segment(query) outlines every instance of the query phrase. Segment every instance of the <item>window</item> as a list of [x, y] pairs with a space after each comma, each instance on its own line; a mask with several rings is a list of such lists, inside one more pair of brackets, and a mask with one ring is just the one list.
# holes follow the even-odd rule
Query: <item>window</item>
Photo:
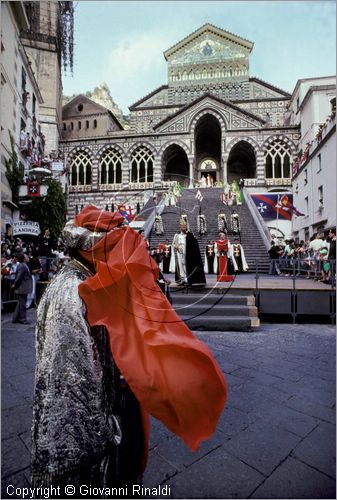
[[79, 121], [78, 124], [78, 129], [81, 130], [81, 121]]
[[74, 125], [72, 121], [71, 124], [71, 130], [74, 130]]
[[275, 141], [271, 144], [270, 144], [265, 152], [265, 174], [266, 178], [290, 178], [290, 154], [287, 145], [280, 141]]
[[306, 196], [304, 202], [305, 200], [305, 215], [308, 215], [309, 213], [309, 205], [308, 196]]
[[296, 106], [297, 112], [299, 109], [300, 105], [300, 101], [299, 97], [297, 97]]
[[96, 128], [97, 128], [97, 122], [96, 118], [93, 122], [93, 127]]
[[89, 122], [90, 121], [86, 120], [86, 129], [90, 128], [89, 127]]
[[83, 110], [83, 104], [80, 103], [77, 107], [77, 110], [80, 112], [84, 111]]
[[320, 172], [322, 170], [321, 161], [321, 154], [318, 154], [317, 159], [318, 163], [318, 167], [317, 172]]
[[304, 171], [304, 185], [307, 185], [308, 181], [308, 172], [306, 168]]
[[149, 150], [144, 146], [140, 146], [133, 154], [131, 164], [131, 182], [137, 182], [135, 183], [144, 182], [153, 182], [153, 156], [150, 150]]
[[63, 130], [66, 131], [67, 127], [65, 121], [63, 124]]
[[116, 151], [112, 149], [107, 149], [103, 154], [99, 165], [100, 177], [100, 184], [121, 184], [122, 180], [122, 162], [121, 155]]
[[324, 203], [323, 194], [323, 186], [319, 186], [318, 189], [318, 196], [319, 206], [322, 207], [323, 207], [323, 201]]
[[75, 155], [71, 162], [70, 168], [71, 176], [71, 185], [87, 185], [91, 184], [91, 161], [89, 153], [82, 151], [78, 151]]

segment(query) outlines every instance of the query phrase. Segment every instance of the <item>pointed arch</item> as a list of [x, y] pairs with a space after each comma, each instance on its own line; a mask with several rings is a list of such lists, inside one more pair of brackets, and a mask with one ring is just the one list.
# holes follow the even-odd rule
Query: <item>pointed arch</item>
[[90, 185], [92, 177], [92, 157], [91, 152], [89, 148], [85, 148], [77, 147], [69, 154], [70, 166], [70, 183], [72, 186], [85, 185]]

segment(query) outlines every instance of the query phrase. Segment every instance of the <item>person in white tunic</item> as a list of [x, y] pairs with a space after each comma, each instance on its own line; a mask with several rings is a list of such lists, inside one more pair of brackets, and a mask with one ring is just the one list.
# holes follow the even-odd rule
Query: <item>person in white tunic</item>
[[180, 232], [175, 234], [172, 244], [172, 250], [170, 266], [170, 272], [175, 273], [175, 278], [178, 285], [185, 285], [199, 287], [205, 286], [206, 280], [199, 245], [197, 240], [187, 226], [186, 222], [181, 222], [179, 226]]
[[170, 272], [175, 273], [173, 272], [177, 271], [178, 277], [177, 283], [182, 284], [187, 284], [186, 258], [186, 250], [187, 228], [187, 224], [180, 224], [179, 226], [180, 232], [175, 234], [172, 244], [172, 247], [175, 253], [176, 261], [175, 263], [173, 258], [171, 259]]

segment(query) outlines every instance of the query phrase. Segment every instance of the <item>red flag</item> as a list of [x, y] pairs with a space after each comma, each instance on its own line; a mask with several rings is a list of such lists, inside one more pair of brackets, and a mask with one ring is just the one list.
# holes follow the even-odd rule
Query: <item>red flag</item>
[[39, 197], [40, 195], [40, 186], [38, 182], [36, 181], [28, 181], [27, 184], [27, 195], [31, 197]]

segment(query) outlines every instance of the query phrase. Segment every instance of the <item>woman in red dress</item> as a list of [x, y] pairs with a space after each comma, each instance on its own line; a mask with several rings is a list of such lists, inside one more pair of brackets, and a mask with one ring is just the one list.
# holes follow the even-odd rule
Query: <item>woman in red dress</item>
[[218, 273], [217, 280], [219, 282], [230, 282], [234, 280], [233, 275], [228, 275], [228, 270], [229, 258], [228, 260], [229, 241], [225, 232], [221, 231], [219, 233], [219, 239], [215, 243], [215, 254], [217, 257], [217, 275]]

